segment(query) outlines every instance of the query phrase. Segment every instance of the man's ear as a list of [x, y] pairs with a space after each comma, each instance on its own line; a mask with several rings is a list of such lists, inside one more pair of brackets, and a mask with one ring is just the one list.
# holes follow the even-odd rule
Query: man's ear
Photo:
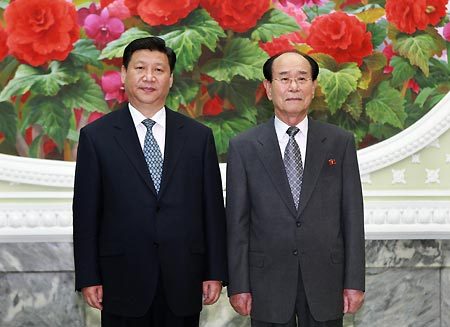
[[171, 73], [170, 78], [170, 89], [172, 87], [173, 83], [173, 73]]
[[125, 66], [122, 65], [121, 68], [121, 81], [124, 85], [125, 81], [126, 74], [126, 70]]
[[272, 83], [266, 79], [263, 82], [264, 87], [266, 91], [267, 96], [269, 100], [272, 100], [272, 93], [271, 86], [272, 88]]

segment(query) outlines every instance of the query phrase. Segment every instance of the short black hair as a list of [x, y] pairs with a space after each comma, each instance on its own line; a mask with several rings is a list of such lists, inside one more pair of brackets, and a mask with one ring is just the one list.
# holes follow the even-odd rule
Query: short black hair
[[264, 77], [270, 82], [272, 82], [272, 68], [274, 60], [278, 58], [280, 56], [286, 53], [295, 53], [300, 55], [306, 59], [310, 64], [311, 68], [311, 77], [314, 82], [316, 80], [319, 73], [319, 67], [317, 62], [310, 56], [301, 52], [294, 50], [290, 50], [288, 51], [281, 52], [271, 57], [264, 63], [263, 70]]
[[123, 57], [123, 66], [127, 69], [133, 53], [139, 50], [143, 50], [158, 51], [164, 53], [167, 57], [169, 62], [170, 70], [171, 74], [174, 69], [176, 61], [176, 54], [171, 48], [166, 46], [165, 41], [161, 38], [154, 36], [150, 36], [152, 37], [148, 37], [137, 39], [129, 43], [124, 50]]

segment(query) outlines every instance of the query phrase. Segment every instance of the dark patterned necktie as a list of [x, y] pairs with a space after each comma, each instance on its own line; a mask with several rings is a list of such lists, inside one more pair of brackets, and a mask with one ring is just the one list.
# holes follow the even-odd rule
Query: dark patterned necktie
[[298, 209], [299, 202], [302, 184], [303, 174], [302, 158], [299, 146], [295, 140], [295, 136], [300, 130], [296, 127], [291, 125], [286, 132], [289, 136], [289, 140], [285, 149], [284, 158], [284, 163], [286, 171], [287, 176], [291, 190], [295, 206]]
[[159, 192], [162, 174], [163, 168], [163, 158], [160, 149], [154, 136], [151, 128], [155, 125], [155, 121], [150, 119], [146, 119], [141, 122], [146, 126], [147, 130], [145, 137], [143, 152], [154, 186], [157, 192]]

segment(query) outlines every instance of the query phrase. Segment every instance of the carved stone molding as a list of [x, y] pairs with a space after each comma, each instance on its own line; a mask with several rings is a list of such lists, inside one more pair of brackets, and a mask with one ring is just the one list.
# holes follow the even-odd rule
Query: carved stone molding
[[386, 140], [358, 151], [358, 157], [361, 176], [374, 171], [379, 170], [412, 155], [430, 144], [434, 146], [439, 143], [435, 140], [450, 128], [450, 93], [448, 93], [437, 105], [418, 121], [405, 130]]

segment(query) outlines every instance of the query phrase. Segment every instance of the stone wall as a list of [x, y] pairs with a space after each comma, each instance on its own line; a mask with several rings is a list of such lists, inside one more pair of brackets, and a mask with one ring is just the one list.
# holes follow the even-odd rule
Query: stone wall
[[[450, 327], [450, 240], [367, 240], [366, 245], [367, 272], [366, 277], [366, 301], [361, 311], [354, 315], [345, 316], [345, 326], [363, 327]], [[99, 327], [99, 316], [98, 311], [88, 308], [74, 290], [73, 255], [72, 243], [39, 243], [0, 243], [0, 327], [59, 327]], [[239, 316], [232, 311], [224, 292], [218, 304], [204, 309], [201, 318], [201, 327], [239, 327], [249, 326], [249, 319]]]

